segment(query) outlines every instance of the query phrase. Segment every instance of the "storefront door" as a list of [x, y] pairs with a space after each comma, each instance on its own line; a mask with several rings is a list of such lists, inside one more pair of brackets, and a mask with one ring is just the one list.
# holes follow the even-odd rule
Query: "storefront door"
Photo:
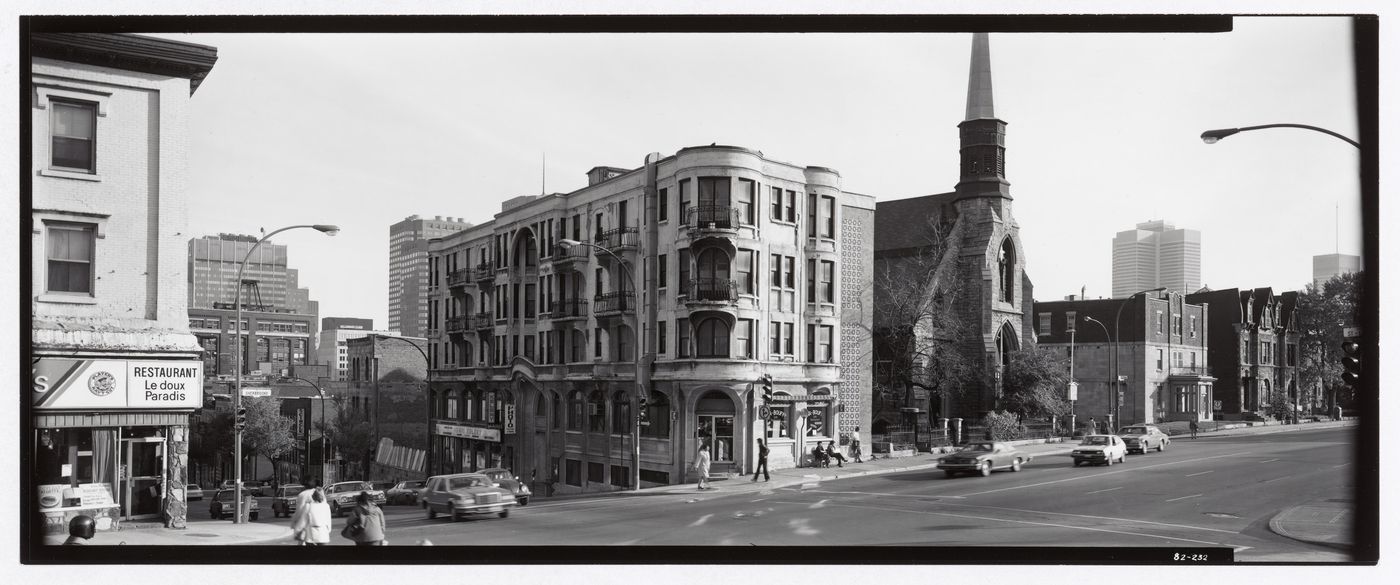
[[716, 463], [723, 462], [732, 462], [734, 455], [734, 415], [717, 415], [699, 414], [697, 427], [699, 444], [710, 444], [712, 461]]
[[165, 450], [166, 445], [164, 437], [148, 437], [122, 440], [122, 469], [119, 491], [122, 495], [122, 519], [139, 519], [158, 518], [163, 508], [163, 497]]

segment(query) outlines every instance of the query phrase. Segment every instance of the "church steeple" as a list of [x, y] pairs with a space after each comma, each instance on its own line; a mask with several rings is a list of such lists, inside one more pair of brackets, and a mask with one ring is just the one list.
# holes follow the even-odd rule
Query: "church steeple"
[[971, 56], [965, 120], [959, 125], [961, 165], [960, 180], [956, 187], [960, 199], [975, 197], [997, 197], [1010, 200], [1009, 185], [1005, 177], [1005, 122], [997, 118], [994, 112], [989, 42], [987, 33], [974, 33]]

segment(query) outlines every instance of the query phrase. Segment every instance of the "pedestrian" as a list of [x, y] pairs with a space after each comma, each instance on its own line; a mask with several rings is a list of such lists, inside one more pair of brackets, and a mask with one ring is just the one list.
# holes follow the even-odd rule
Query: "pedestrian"
[[833, 459], [837, 461], [838, 467], [842, 467], [846, 459], [840, 452], [834, 449], [835, 440], [834, 440], [827, 443], [826, 454], [829, 459]]
[[1088, 434], [1098, 434], [1098, 424], [1095, 418], [1091, 417], [1087, 423]]
[[333, 522], [330, 507], [321, 491], [310, 489], [311, 497], [305, 505], [299, 506], [292, 519], [292, 527], [295, 537], [304, 546], [320, 546], [329, 544]]
[[700, 446], [695, 462], [693, 466], [697, 473], [698, 479], [698, 484], [697, 489], [702, 490], [710, 489], [709, 484], [709, 476], [711, 460], [708, 442]]
[[765, 482], [770, 480], [768, 468], [768, 460], [769, 450], [763, 438], [757, 439], [758, 449], [758, 457], [754, 475], [751, 481], [756, 482], [758, 479], [760, 469], [763, 474]]
[[830, 458], [823, 447], [821, 442], [817, 442], [816, 444], [810, 452], [813, 459], [813, 467], [829, 467]]
[[850, 436], [850, 451], [854, 462], [858, 463], [862, 462], [860, 427], [856, 427]]
[[1198, 427], [1199, 427], [1198, 422], [1193, 418], [1189, 423], [1189, 427], [1192, 439], [1195, 439], [1197, 437]]
[[86, 541], [91, 539], [95, 536], [96, 526], [95, 520], [89, 516], [85, 515], [79, 515], [72, 518], [69, 523], [69, 536], [62, 545], [87, 545]]
[[382, 510], [372, 503], [367, 492], [361, 492], [355, 497], [356, 505], [340, 535], [346, 538], [355, 541], [358, 546], [379, 546], [385, 544], [385, 522]]
[[321, 492], [320, 487], [321, 483], [319, 479], [306, 476], [303, 480], [304, 489], [297, 494], [295, 501], [296, 507], [298, 511], [312, 501], [312, 495], [317, 492]]

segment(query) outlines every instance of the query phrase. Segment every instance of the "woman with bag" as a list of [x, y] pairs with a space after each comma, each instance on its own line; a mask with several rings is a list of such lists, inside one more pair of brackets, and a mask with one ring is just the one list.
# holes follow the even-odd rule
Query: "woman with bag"
[[312, 490], [311, 496], [306, 504], [298, 508], [293, 517], [292, 526], [297, 539], [305, 546], [321, 546], [329, 543], [333, 523], [329, 506], [320, 490]]
[[382, 511], [371, 502], [366, 492], [361, 492], [356, 498], [356, 505], [341, 534], [345, 538], [355, 541], [358, 546], [379, 546], [385, 544], [385, 536], [384, 531], [385, 521]]

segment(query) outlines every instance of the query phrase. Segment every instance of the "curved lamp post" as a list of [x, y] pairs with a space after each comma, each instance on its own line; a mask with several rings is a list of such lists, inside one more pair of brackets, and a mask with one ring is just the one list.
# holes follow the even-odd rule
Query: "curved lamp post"
[[[1104, 332], [1105, 336], [1110, 342], [1111, 351], [1114, 355], [1111, 356], [1111, 360], [1116, 360], [1116, 346], [1112, 346], [1112, 339], [1109, 334], [1107, 327], [1100, 321], [1090, 316], [1086, 316], [1082, 319], [1086, 322], [1097, 323]], [[1113, 394], [1110, 398], [1110, 405], [1112, 405], [1116, 396], [1116, 375], [1110, 383], [1110, 390]]]
[[646, 350], [645, 329], [642, 320], [642, 313], [640, 289], [628, 264], [613, 252], [605, 247], [592, 243], [569, 239], [561, 239], [558, 244], [565, 248], [583, 245], [602, 251], [613, 257], [622, 268], [633, 291], [635, 320], [638, 339], [637, 350], [634, 360], [634, 384], [638, 385], [634, 396], [631, 426], [633, 463], [631, 471], [631, 484], [634, 491], [640, 489], [640, 420], [638, 412], [645, 388], [641, 388], [642, 380], [643, 356]]
[[1331, 136], [1344, 141], [1360, 149], [1360, 144], [1356, 141], [1333, 131], [1318, 127], [1300, 124], [1284, 123], [1262, 125], [1236, 128], [1208, 130], [1202, 133], [1200, 137], [1207, 144], [1213, 144], [1224, 138], [1240, 132], [1274, 128], [1295, 128], [1311, 130]]
[[322, 449], [321, 465], [322, 469], [321, 479], [322, 485], [326, 485], [326, 455], [328, 443], [326, 438], [327, 434], [327, 429], [325, 421], [325, 406], [326, 394], [324, 390], [315, 383], [308, 379], [295, 376], [282, 376], [282, 380], [298, 380], [306, 383], [310, 385], [318, 392], [320, 403], [321, 435]]
[[[426, 352], [416, 344], [401, 337], [388, 336], [375, 334], [370, 336], [374, 341], [383, 340], [396, 340], [408, 344], [420, 353], [425, 361], [425, 384], [427, 388], [426, 397], [426, 438], [424, 467], [425, 479], [432, 476], [432, 428], [431, 424], [433, 403], [432, 397], [431, 380], [432, 365]], [[378, 428], [379, 410], [378, 373], [376, 369], [375, 414], [375, 427]], [[375, 440], [378, 441], [377, 431]]]
[[[314, 225], [296, 225], [281, 228], [266, 234], [249, 249], [240, 263], [237, 275], [235, 300], [236, 314], [234, 326], [237, 341], [236, 350], [235, 388], [233, 397], [235, 413], [242, 408], [242, 382], [243, 354], [248, 349], [245, 341], [243, 328], [241, 294], [243, 287], [243, 276], [248, 260], [261, 244], [276, 234], [294, 229], [305, 228], [314, 229], [333, 237], [340, 231], [336, 225], [316, 224]], [[236, 506], [235, 523], [246, 523], [246, 511], [242, 497], [242, 430], [235, 425], [234, 435], [235, 449], [234, 459], [235, 465], [235, 498]]]

